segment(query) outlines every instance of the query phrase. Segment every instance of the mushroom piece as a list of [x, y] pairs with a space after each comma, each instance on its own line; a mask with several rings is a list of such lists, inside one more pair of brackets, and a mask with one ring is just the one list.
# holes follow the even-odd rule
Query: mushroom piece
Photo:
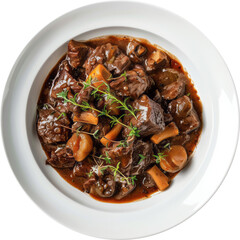
[[159, 189], [161, 191], [163, 191], [169, 187], [169, 181], [170, 181], [168, 177], [155, 165], [153, 167], [148, 170], [147, 171], [147, 172], [152, 178]]
[[93, 188], [92, 191], [96, 193], [101, 197], [105, 198], [113, 196], [114, 192], [115, 194], [116, 186], [116, 182], [114, 180], [114, 176], [109, 174], [101, 177], [97, 180], [92, 188]]
[[73, 121], [75, 122], [79, 122], [88, 124], [97, 125], [98, 123], [98, 118], [97, 114], [96, 114], [92, 111], [85, 111], [80, 113], [76, 112], [74, 113], [73, 117]]
[[180, 170], [186, 165], [188, 156], [186, 151], [185, 148], [180, 145], [173, 145], [175, 146], [171, 146], [170, 150], [168, 150], [164, 152], [166, 156], [162, 160], [161, 158], [160, 165], [161, 167], [164, 171], [172, 173], [178, 172]]
[[122, 125], [118, 123], [118, 124], [115, 125], [106, 135], [101, 138], [100, 142], [105, 146], [110, 146], [111, 143], [112, 145], [112, 141], [115, 140], [120, 133], [122, 129]]
[[88, 134], [82, 133], [78, 134], [74, 133], [67, 143], [66, 148], [68, 148], [72, 150], [74, 159], [79, 162], [84, 160], [89, 154], [92, 151], [93, 147], [93, 143], [92, 139]]
[[176, 136], [179, 134], [179, 131], [175, 123], [173, 122], [170, 123], [166, 126], [164, 130], [156, 134], [155, 134], [151, 137], [151, 141], [156, 144], [158, 144], [165, 139]]

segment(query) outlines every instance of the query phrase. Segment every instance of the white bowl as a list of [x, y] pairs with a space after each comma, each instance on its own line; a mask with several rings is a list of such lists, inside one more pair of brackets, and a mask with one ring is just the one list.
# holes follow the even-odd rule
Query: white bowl
[[[30, 197], [46, 212], [58, 221], [75, 230], [93, 236], [115, 239], [134, 238], [151, 235], [169, 229], [186, 219], [197, 211], [207, 202], [217, 189], [223, 180], [230, 166], [234, 154], [238, 136], [239, 122], [238, 102], [234, 85], [229, 72], [223, 60], [213, 45], [193, 26], [181, 18], [165, 10], [153, 6], [132, 2], [108, 2], [86, 6], [73, 11], [52, 22], [33, 38], [20, 55], [12, 70], [5, 88], [2, 109], [2, 130], [5, 147], [10, 164], [19, 182]], [[41, 88], [46, 77], [59, 58], [67, 51], [67, 42], [71, 39], [86, 40], [100, 35], [123, 34], [147, 39], [152, 43], [158, 44], [176, 56], [187, 70], [195, 84], [203, 104], [203, 129], [201, 138], [190, 164], [175, 178], [171, 186], [167, 191], [155, 194], [150, 199], [124, 204], [110, 204], [97, 201], [73, 187], [60, 177], [53, 168], [45, 165], [46, 157], [41, 147], [36, 131], [36, 107]]]

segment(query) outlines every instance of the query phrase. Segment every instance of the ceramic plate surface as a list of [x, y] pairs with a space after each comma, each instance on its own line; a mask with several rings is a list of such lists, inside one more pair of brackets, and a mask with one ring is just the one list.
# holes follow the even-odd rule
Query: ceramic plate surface
[[[142, 237], [161, 232], [178, 224], [192, 215], [207, 202], [217, 189], [223, 180], [230, 166], [234, 154], [238, 136], [239, 117], [237, 95], [230, 74], [223, 60], [215, 48], [202, 33], [185, 20], [167, 11], [157, 7], [133, 2], [107, 2], [82, 7], [63, 16], [51, 23], [33, 38], [20, 55], [11, 72], [5, 88], [2, 107], [2, 131], [6, 152], [11, 166], [19, 182], [30, 197], [49, 215], [63, 224], [79, 232], [94, 236], [113, 239], [121, 239]], [[201, 138], [190, 164], [174, 180], [171, 186], [167, 191], [156, 194], [149, 199], [125, 204], [112, 204], [99, 202], [71, 186], [60, 177], [53, 168], [45, 165], [46, 157], [42, 149], [36, 133], [35, 123], [37, 100], [43, 83], [48, 73], [59, 59], [67, 50], [67, 42], [73, 38], [77, 40], [87, 40], [94, 37], [113, 34], [121, 34], [144, 38], [161, 46], [176, 56], [187, 70], [195, 84], [203, 104], [203, 130]]]

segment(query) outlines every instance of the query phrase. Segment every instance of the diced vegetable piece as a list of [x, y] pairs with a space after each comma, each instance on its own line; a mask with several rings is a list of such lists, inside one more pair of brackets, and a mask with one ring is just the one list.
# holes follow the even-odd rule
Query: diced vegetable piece
[[117, 137], [120, 133], [122, 129], [122, 125], [118, 123], [118, 124], [115, 125], [105, 136], [101, 138], [100, 142], [105, 146], [109, 146], [113, 143], [111, 141], [116, 139]]
[[152, 169], [147, 170], [147, 172], [153, 179], [160, 191], [163, 191], [169, 187], [169, 179], [156, 165], [151, 168]]
[[186, 165], [188, 156], [184, 147], [180, 145], [174, 145], [172, 146], [171, 146], [170, 150], [167, 151], [166, 156], [165, 158], [161, 159], [160, 164], [161, 168], [165, 171], [172, 173], [174, 173], [180, 170]]
[[79, 147], [80, 138], [78, 134], [74, 133], [70, 139], [68, 141], [66, 145], [66, 148], [70, 148], [73, 152], [73, 153], [78, 151]]
[[87, 112], [82, 112], [78, 115], [75, 114], [73, 118], [73, 121], [76, 122], [89, 123], [87, 124], [97, 125], [98, 123], [98, 117], [93, 114], [92, 112], [86, 111]]
[[158, 144], [165, 139], [176, 136], [179, 134], [179, 131], [175, 123], [173, 122], [172, 122], [166, 126], [164, 130], [156, 134], [155, 134], [151, 137], [151, 141], [156, 144]]
[[89, 75], [89, 77], [91, 80], [94, 87], [100, 87], [101, 90], [106, 89], [106, 85], [105, 87], [104, 82], [108, 82], [106, 81], [110, 78], [111, 74], [102, 64], [98, 64], [91, 72]]
[[79, 162], [84, 160], [89, 154], [92, 151], [93, 147], [93, 142], [91, 137], [87, 134], [82, 133], [77, 135], [75, 132], [70, 139], [68, 141], [66, 147], [71, 149], [73, 152], [73, 156], [75, 159], [75, 160]]

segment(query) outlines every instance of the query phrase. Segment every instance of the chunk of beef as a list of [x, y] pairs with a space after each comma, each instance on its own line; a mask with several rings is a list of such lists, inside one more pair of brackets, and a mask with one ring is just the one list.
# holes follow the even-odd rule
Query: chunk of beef
[[114, 196], [115, 199], [120, 200], [127, 196], [129, 194], [135, 189], [136, 185], [137, 184], [133, 184], [130, 182], [131, 183], [126, 183], [128, 182], [124, 180], [124, 182], [121, 178], [121, 176], [117, 176], [116, 179], [117, 184], [118, 188], [118, 191]]
[[129, 58], [119, 49], [117, 45], [113, 45], [109, 43], [102, 45], [93, 50], [85, 62], [83, 66], [84, 66], [86, 70], [86, 74], [89, 75], [92, 70], [99, 64], [102, 64], [106, 66], [108, 70], [113, 72], [115, 74], [119, 74], [126, 70], [127, 68], [130, 64], [131, 63]]
[[163, 69], [163, 71], [158, 73], [154, 76], [154, 78], [156, 85], [160, 91], [161, 91], [163, 87], [172, 83], [180, 79], [186, 80], [184, 79], [186, 78], [184, 74], [177, 71], [177, 70], [170, 68], [165, 68], [167, 69]]
[[82, 102], [89, 102], [89, 101], [91, 97], [92, 88], [90, 87], [86, 87], [88, 88], [82, 88], [79, 93], [78, 93], [76, 97], [76, 101], [78, 104], [82, 104]]
[[158, 102], [156, 103], [161, 104], [162, 100], [162, 97], [158, 89], [157, 88], [154, 92], [153, 101]]
[[198, 116], [195, 110], [193, 109], [189, 115], [185, 118], [181, 119], [180, 121], [176, 122], [180, 131], [184, 133], [188, 133], [196, 129], [200, 126], [200, 121]]
[[130, 41], [128, 45], [127, 44], [126, 52], [129, 57], [130, 57], [131, 61], [135, 62], [136, 63], [140, 63], [144, 60], [143, 56], [146, 54], [147, 50], [145, 47], [136, 41], [132, 40], [134, 41]]
[[86, 178], [87, 176], [87, 172], [88, 174], [91, 170], [92, 165], [89, 159], [85, 159], [84, 161], [79, 162], [78, 161], [75, 165], [73, 169], [73, 175], [76, 177], [82, 177]]
[[113, 196], [115, 192], [116, 188], [116, 183], [114, 179], [114, 176], [109, 174], [105, 174], [107, 175], [100, 176], [99, 178], [92, 187], [93, 188], [92, 191], [101, 197], [105, 198]]
[[51, 156], [46, 162], [52, 166], [56, 168], [69, 168], [73, 167], [75, 163], [75, 159], [73, 158], [72, 154], [67, 151], [67, 149], [63, 148], [59, 148], [55, 151], [53, 151], [51, 152]]
[[68, 44], [68, 50], [67, 57], [70, 64], [73, 68], [76, 68], [82, 65], [87, 54], [89, 50], [89, 47], [86, 45], [84, 43], [73, 40], [70, 40]]
[[[58, 98], [54, 99], [51, 99], [54, 101], [52, 101], [55, 107], [56, 111], [58, 111], [62, 113], [70, 113], [78, 111], [80, 111], [80, 107], [76, 106], [69, 102], [65, 102], [62, 98]], [[67, 98], [70, 99], [74, 97], [74, 96], [71, 91], [68, 91], [68, 93]], [[69, 89], [68, 87], [67, 89]]]
[[55, 110], [48, 109], [44, 110], [44, 109], [39, 110], [39, 111], [37, 127], [38, 133], [41, 138], [42, 138], [43, 142], [48, 144], [60, 142], [65, 142], [68, 138], [68, 136], [69, 130], [61, 126], [63, 125], [68, 127], [70, 123], [70, 122], [67, 116], [63, 116], [63, 114], [59, 119], [60, 113], [53, 111]]
[[98, 139], [100, 139], [104, 136], [111, 130], [110, 119], [106, 117], [103, 117], [103, 116], [99, 118], [99, 121], [97, 125], [93, 125], [91, 128], [90, 132], [93, 133], [97, 131], [98, 130], [97, 136], [98, 134]]
[[143, 186], [147, 187], [145, 188], [150, 188], [156, 186], [156, 185], [153, 179], [148, 173], [144, 173], [144, 177], [142, 181]]
[[163, 115], [164, 113], [164, 122], [166, 123], [170, 123], [173, 119], [172, 115], [169, 113], [164, 112]]
[[140, 134], [143, 138], [144, 137], [155, 134], [157, 132], [159, 132], [165, 128], [164, 118], [162, 106], [157, 103], [149, 98], [148, 96], [144, 95], [142, 97], [134, 101], [133, 106], [134, 104], [134, 108], [139, 110], [136, 115], [137, 119], [133, 118], [131, 119], [131, 123], [135, 126], [140, 130]]
[[170, 144], [173, 145], [182, 145], [182, 146], [190, 140], [190, 136], [187, 134], [183, 134], [185, 133], [181, 134], [170, 139]]
[[140, 69], [134, 69], [126, 72], [126, 76], [122, 76], [119, 78], [115, 80], [110, 83], [110, 87], [115, 91], [116, 95], [123, 97], [130, 97], [134, 99], [138, 98], [143, 93], [150, 88], [152, 81], [151, 83], [150, 77], [148, 77], [144, 71]]
[[92, 126], [90, 124], [79, 122], [75, 122], [72, 126], [72, 131], [73, 133], [77, 131], [75, 130], [86, 131], [84, 132], [89, 132]]
[[86, 193], [89, 193], [92, 192], [90, 193], [94, 192], [90, 190], [95, 188], [94, 187], [94, 186], [96, 182], [97, 181], [96, 176], [94, 173], [93, 176], [88, 179], [88, 180], [83, 183], [83, 188]]
[[[43, 149], [47, 151], [49, 153], [50, 152], [51, 154], [52, 151], [56, 151], [59, 146], [60, 145], [62, 144], [57, 145], [59, 144], [52, 143], [54, 144], [43, 144]], [[63, 147], [66, 145], [64, 144], [61, 146], [59, 147]]]
[[[129, 176], [131, 170], [131, 175], [137, 175], [151, 163], [152, 147], [152, 143], [148, 142], [144, 142], [141, 140], [137, 140], [129, 142], [128, 142], [127, 146], [120, 146], [119, 143], [114, 143], [109, 149], [109, 147], [104, 149], [103, 154], [109, 153], [108, 154], [108, 155], [111, 159], [111, 165], [116, 166], [118, 162], [121, 162], [120, 167], [121, 172], [122, 172], [127, 176]], [[140, 162], [141, 157], [140, 159], [139, 153], [140, 154], [146, 157]]]
[[106, 61], [106, 67], [107, 67], [109, 71], [113, 71], [115, 75], [116, 74], [120, 74], [124, 72], [129, 66], [131, 63], [129, 59], [125, 54], [121, 52], [116, 57], [112, 58], [113, 60], [110, 59], [107, 63]]
[[184, 94], [185, 90], [185, 82], [182, 80], [178, 80], [168, 85], [164, 86], [162, 91], [161, 93], [163, 98], [167, 100], [172, 100], [178, 97], [180, 97]]
[[183, 118], [187, 117], [190, 113], [192, 109], [192, 104], [190, 98], [188, 96], [184, 95], [183, 97], [178, 98], [174, 100], [169, 103], [168, 108], [169, 111], [174, 117], [179, 118]]
[[90, 52], [88, 57], [84, 63], [83, 66], [85, 68], [85, 72], [87, 76], [88, 76], [93, 69], [99, 64], [103, 64], [106, 60], [105, 51], [105, 47], [102, 47], [105, 45], [100, 45], [102, 46], [99, 46]]
[[168, 59], [167, 54], [162, 51], [158, 49], [154, 51], [148, 56], [148, 57], [145, 62], [146, 71], [152, 71], [163, 67], [167, 65], [168, 61]]
[[57, 94], [65, 90], [71, 89], [73, 92], [77, 92], [81, 90], [82, 87], [80, 86], [76, 80], [72, 77], [70, 67], [67, 62], [68, 61], [64, 60], [59, 67], [58, 73], [52, 83], [52, 86], [50, 92], [50, 96], [53, 98], [57, 98]]
[[111, 148], [109, 148], [105, 149], [105, 153], [104, 154], [108, 153], [108, 155], [111, 159], [111, 164], [114, 166], [116, 166], [118, 162], [121, 162], [120, 167], [121, 172], [128, 176], [130, 175], [130, 171], [132, 166], [132, 162], [133, 146], [133, 142], [129, 142], [127, 146], [119, 146], [119, 143], [114, 143]]
[[133, 69], [140, 69], [144, 71], [145, 71], [145, 67], [144, 69], [143, 65], [137, 64], [136, 63], [133, 67]]
[[[134, 150], [132, 154], [133, 162], [132, 164], [131, 175], [138, 175], [142, 174], [147, 167], [151, 164], [155, 162], [152, 156], [153, 154], [153, 146], [151, 142], [145, 142], [141, 140], [137, 140], [134, 144], [133, 148]], [[139, 156], [143, 156], [142, 158]]]

